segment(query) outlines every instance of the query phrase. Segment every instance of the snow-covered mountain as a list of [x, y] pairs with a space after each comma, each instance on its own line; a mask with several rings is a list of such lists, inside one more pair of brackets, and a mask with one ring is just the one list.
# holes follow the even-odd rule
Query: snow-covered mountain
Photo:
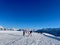
[[0, 28], [4, 28], [4, 27], [0, 25]]
[[0, 31], [16, 31], [20, 29], [18, 28], [6, 28], [0, 25]]
[[39, 29], [34, 32], [41, 33], [48, 33], [56, 36], [60, 36], [60, 28], [41, 28], [43, 29]]
[[[45, 34], [35, 33], [33, 31], [32, 36], [29, 36], [27, 33], [24, 37], [23, 34], [23, 32], [21, 31], [0, 31], [0, 45], [60, 45], [60, 40], [53, 38], [49, 37], [47, 37], [51, 35], [46, 34], [44, 35]], [[48, 36], [44, 36], [47, 35], [48, 35]], [[59, 39], [60, 39], [60, 38], [59, 37]]]

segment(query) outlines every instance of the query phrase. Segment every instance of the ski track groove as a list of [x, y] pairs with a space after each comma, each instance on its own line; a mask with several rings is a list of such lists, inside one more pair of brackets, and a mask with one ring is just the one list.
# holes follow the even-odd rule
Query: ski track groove
[[13, 44], [17, 41], [19, 41], [23, 39], [25, 38], [23, 37], [29, 37], [29, 36], [17, 35], [12, 34], [8, 34], [8, 35], [15, 36], [21, 36], [21, 37], [9, 42], [6, 44], [4, 45], [9, 45]]
[[16, 39], [4, 45], [8, 45], [15, 44], [13, 43], [19, 40], [24, 39], [22, 37], [17, 39]]
[[[22, 37], [18, 38], [16, 38], [16, 39], [11, 41], [4, 45], [10, 45], [14, 43], [14, 42], [22, 39]], [[20, 35], [9, 34], [7, 35], [16, 36], [22, 36]]]

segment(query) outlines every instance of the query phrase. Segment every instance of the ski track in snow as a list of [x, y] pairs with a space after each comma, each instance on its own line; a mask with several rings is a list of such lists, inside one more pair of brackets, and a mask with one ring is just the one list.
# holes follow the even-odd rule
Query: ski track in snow
[[28, 35], [27, 33], [24, 37], [22, 34], [22, 31], [17, 32], [19, 31], [17, 31], [13, 32], [15, 31], [10, 31], [4, 32], [5, 31], [1, 32], [0, 33], [0, 45], [60, 45], [60, 41], [52, 38], [47, 37], [42, 34], [38, 33], [32, 33], [32, 36], [28, 36]]

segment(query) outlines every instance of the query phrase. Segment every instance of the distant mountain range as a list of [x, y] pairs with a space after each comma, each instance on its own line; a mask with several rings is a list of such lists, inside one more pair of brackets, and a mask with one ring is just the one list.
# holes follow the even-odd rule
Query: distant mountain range
[[60, 36], [60, 28], [46, 28], [42, 29], [39, 29], [33, 32], [44, 33], [48, 33], [56, 36]]

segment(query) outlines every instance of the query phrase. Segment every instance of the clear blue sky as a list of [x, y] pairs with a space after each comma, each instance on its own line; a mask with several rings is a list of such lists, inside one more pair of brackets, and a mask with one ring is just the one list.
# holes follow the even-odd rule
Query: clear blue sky
[[2, 26], [11, 28], [12, 27], [25, 28], [41, 28], [54, 27], [60, 27], [60, 1], [58, 0], [0, 0], [0, 25], [2, 25]]

